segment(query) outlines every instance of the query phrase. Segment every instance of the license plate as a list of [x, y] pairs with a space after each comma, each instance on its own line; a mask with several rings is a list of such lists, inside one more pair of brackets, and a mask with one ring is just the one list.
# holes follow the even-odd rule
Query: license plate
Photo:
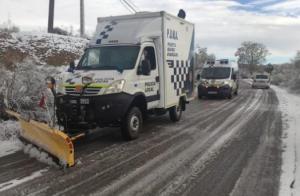
[[70, 100], [70, 103], [73, 104], [77, 104], [77, 100]]
[[84, 104], [85, 105], [90, 103], [89, 99], [80, 99], [80, 104]]
[[217, 92], [215, 91], [208, 91], [208, 94], [217, 94]]

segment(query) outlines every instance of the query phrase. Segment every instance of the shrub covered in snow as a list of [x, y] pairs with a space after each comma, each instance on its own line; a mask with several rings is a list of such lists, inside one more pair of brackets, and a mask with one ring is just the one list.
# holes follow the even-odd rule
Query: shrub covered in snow
[[26, 111], [39, 111], [39, 102], [46, 87], [45, 80], [47, 76], [53, 76], [59, 74], [63, 70], [67, 68], [65, 67], [58, 68], [51, 66], [40, 66], [33, 64], [31, 60], [27, 60], [22, 63], [17, 64], [12, 70], [8, 70], [4, 68], [0, 68], [0, 83], [3, 84], [0, 88], [0, 98], [2, 95], [4, 103], [0, 104], [1, 105], [5, 105], [10, 108], [14, 110], [19, 112]]
[[300, 93], [300, 51], [299, 51], [296, 56], [294, 60], [290, 63], [274, 66], [274, 70], [272, 73], [272, 84], [288, 88], [291, 92], [296, 93]]
[[16, 121], [9, 120], [7, 121], [1, 121], [0, 119], [0, 142], [3, 141], [13, 141], [17, 139], [19, 135], [20, 130], [20, 126], [18, 122]]

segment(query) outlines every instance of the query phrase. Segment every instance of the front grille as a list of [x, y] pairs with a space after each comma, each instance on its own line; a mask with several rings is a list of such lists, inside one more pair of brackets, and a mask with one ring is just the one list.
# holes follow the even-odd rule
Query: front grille
[[83, 93], [77, 92], [75, 87], [66, 87], [65, 90], [66, 94], [71, 95], [81, 95], [79, 94], [88, 95], [96, 95], [100, 92], [101, 88], [97, 87], [88, 87], [84, 89]]

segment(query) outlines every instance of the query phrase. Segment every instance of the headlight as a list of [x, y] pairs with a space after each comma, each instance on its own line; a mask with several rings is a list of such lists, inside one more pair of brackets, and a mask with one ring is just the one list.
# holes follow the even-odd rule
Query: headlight
[[220, 84], [224, 86], [226, 85], [230, 85], [228, 81], [224, 81]]
[[207, 85], [209, 83], [205, 80], [201, 80], [200, 83], [200, 85]]
[[85, 76], [86, 77], [82, 77], [82, 84], [87, 85], [93, 83], [93, 79], [91, 77]]
[[125, 80], [119, 80], [115, 81], [109, 85], [109, 86], [104, 92], [104, 94], [108, 94], [119, 93], [123, 91], [123, 88], [125, 84]]

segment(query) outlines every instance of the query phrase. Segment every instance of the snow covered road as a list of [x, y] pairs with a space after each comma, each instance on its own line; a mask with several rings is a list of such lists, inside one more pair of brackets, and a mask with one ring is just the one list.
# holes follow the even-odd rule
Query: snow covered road
[[279, 196], [295, 196], [300, 195], [300, 131], [300, 96], [294, 95], [287, 92], [286, 90], [273, 86], [272, 88], [274, 89], [278, 97], [279, 101], [279, 106], [282, 113], [283, 121], [283, 145], [282, 168], [281, 182]]
[[[146, 123], [143, 132], [138, 140], [129, 142], [123, 142], [118, 129], [104, 129], [105, 134], [96, 133], [76, 144], [76, 153], [77, 165], [64, 171], [56, 169], [30, 158], [21, 152], [17, 152], [0, 158], [0, 195], [139, 195], [186, 195], [221, 196], [226, 195], [237, 196], [244, 195], [267, 196], [278, 195], [281, 165], [281, 133], [282, 127], [281, 116], [276, 95], [273, 90], [252, 89], [248, 83], [241, 82], [241, 88], [238, 96], [231, 100], [213, 99], [195, 100], [189, 105], [180, 122], [175, 124], [171, 123], [167, 115], [159, 117], [150, 118]], [[16, 182], [16, 179], [27, 179], [11, 187], [5, 187], [5, 182]]]

